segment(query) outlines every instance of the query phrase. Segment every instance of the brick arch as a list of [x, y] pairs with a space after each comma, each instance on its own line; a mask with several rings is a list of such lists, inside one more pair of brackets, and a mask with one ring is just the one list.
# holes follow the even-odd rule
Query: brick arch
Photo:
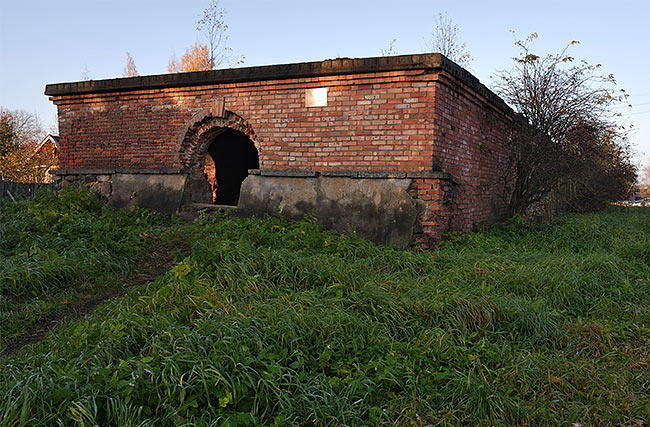
[[214, 138], [226, 129], [232, 129], [240, 132], [247, 136], [253, 143], [258, 152], [261, 165], [262, 162], [262, 152], [260, 143], [251, 125], [239, 115], [230, 111], [226, 110], [222, 117], [213, 116], [210, 112], [204, 110], [193, 115], [180, 138], [179, 157], [183, 168], [188, 169], [193, 177], [197, 178], [202, 176], [204, 167], [204, 160], [211, 142]]

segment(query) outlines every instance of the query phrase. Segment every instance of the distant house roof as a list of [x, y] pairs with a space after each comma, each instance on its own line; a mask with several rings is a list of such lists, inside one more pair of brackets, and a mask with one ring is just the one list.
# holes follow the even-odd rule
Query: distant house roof
[[38, 152], [47, 144], [50, 143], [54, 144], [56, 152], [60, 148], [59, 141], [59, 136], [50, 134], [47, 134], [44, 138], [36, 147], [34, 151], [37, 153]]

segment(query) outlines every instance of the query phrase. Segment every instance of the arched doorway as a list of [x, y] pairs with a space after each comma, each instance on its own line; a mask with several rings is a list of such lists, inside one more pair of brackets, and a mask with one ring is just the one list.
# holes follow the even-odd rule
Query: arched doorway
[[237, 130], [225, 128], [210, 140], [206, 156], [204, 171], [212, 188], [213, 202], [222, 205], [236, 205], [239, 198], [240, 188], [243, 181], [248, 175], [248, 169], [259, 169], [259, 161], [258, 152], [252, 140], [245, 134]]

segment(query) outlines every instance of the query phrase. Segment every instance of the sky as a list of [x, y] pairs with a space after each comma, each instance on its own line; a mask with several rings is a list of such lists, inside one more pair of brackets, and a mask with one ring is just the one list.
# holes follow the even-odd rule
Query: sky
[[[398, 54], [423, 53], [434, 29], [436, 14], [446, 12], [460, 30], [459, 37], [473, 57], [468, 69], [489, 88], [496, 71], [512, 68], [512, 58], [519, 53], [513, 42], [535, 32], [540, 34], [532, 48], [537, 54], [556, 53], [574, 39], [581, 42], [571, 49], [571, 55], [594, 64], [600, 63], [604, 74], [614, 73], [619, 88], [627, 90], [630, 107], [618, 106], [619, 122], [632, 130], [629, 137], [636, 151], [635, 159], [640, 164], [650, 164], [650, 85], [647, 78], [650, 68], [650, 3], [646, 0], [476, 1], [367, 0], [221, 0], [220, 4], [226, 11], [228, 43], [235, 57], [244, 56], [243, 66], [250, 66], [324, 60], [339, 57], [377, 57], [395, 40], [394, 48]], [[140, 75], [165, 73], [170, 56], [180, 57], [190, 45], [203, 40], [195, 25], [210, 0], [0, 0], [0, 106], [12, 110], [20, 109], [37, 114], [47, 129], [55, 122], [55, 107], [43, 93], [46, 84], [82, 80], [85, 73], [91, 80], [120, 77], [126, 63], [126, 51], [132, 55]]]

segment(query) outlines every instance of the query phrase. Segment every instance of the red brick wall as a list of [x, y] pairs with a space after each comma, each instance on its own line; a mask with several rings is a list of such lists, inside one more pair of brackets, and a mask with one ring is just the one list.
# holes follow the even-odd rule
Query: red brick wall
[[[266, 81], [181, 88], [145, 90], [118, 93], [52, 97], [58, 107], [62, 150], [61, 168], [152, 167], [168, 168], [187, 167], [179, 153], [182, 136], [192, 123], [192, 115], [212, 108], [214, 98], [226, 97], [226, 109], [243, 118], [253, 129], [260, 156], [260, 167], [268, 169], [297, 169], [430, 170], [433, 151], [433, 76], [420, 71], [396, 71], [370, 74], [295, 79], [279, 81]], [[328, 105], [324, 107], [305, 107], [305, 88], [329, 87]]]
[[434, 118], [434, 160], [442, 171], [449, 173], [453, 176], [453, 183], [449, 184], [444, 192], [446, 199], [437, 201], [445, 204], [447, 208], [444, 214], [435, 216], [436, 226], [449, 231], [469, 231], [475, 226], [501, 219], [505, 213], [503, 172], [507, 169], [508, 155], [506, 142], [508, 125], [512, 119], [510, 115], [495, 107], [475, 91], [445, 72], [436, 75]]
[[[397, 171], [442, 171], [452, 175], [453, 181], [429, 178], [417, 179], [413, 186], [418, 198], [429, 204], [422, 220], [423, 234], [419, 239], [424, 243], [437, 241], [448, 230], [467, 231], [478, 224], [500, 218], [504, 214], [502, 173], [507, 159], [504, 142], [510, 116], [484, 98], [476, 91], [446, 71], [427, 69], [285, 79], [157, 89], [143, 89], [102, 94], [64, 95], [51, 97], [58, 107], [61, 151], [60, 168], [65, 169], [132, 168], [191, 168], [195, 174], [203, 173], [205, 152], [195, 146], [206, 142], [189, 136], [205, 131], [201, 127], [212, 126], [204, 119], [216, 100], [225, 97], [225, 109], [235, 114], [229, 123], [248, 134], [258, 147], [261, 169]], [[328, 87], [328, 104], [324, 107], [305, 107], [305, 88]]]

